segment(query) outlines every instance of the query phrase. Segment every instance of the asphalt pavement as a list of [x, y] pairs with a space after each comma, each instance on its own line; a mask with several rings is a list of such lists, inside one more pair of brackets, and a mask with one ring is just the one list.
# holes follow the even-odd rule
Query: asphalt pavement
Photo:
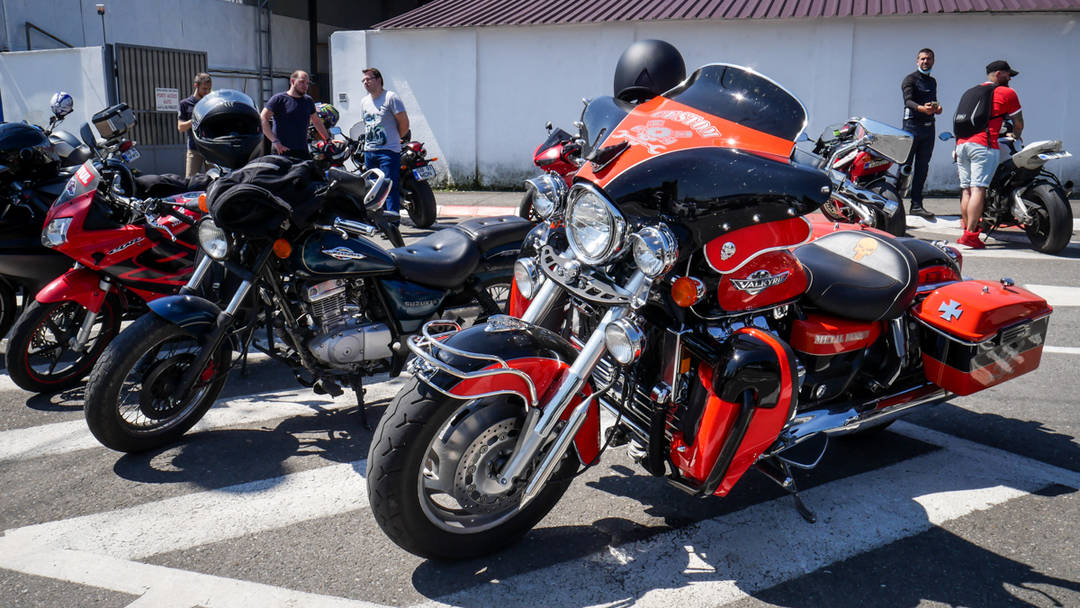
[[[451, 564], [422, 560], [400, 550], [379, 531], [368, 507], [364, 469], [371, 434], [361, 425], [351, 393], [333, 400], [297, 385], [288, 371], [265, 359], [254, 359], [247, 374], [234, 373], [217, 405], [179, 444], [139, 455], [122, 455], [100, 447], [86, 429], [81, 409], [83, 387], [51, 395], [29, 395], [0, 373], [0, 607], [78, 606], [177, 608], [251, 606], [436, 606], [499, 607], [656, 606], [915, 607], [1080, 606], [1080, 373], [1080, 229], [1059, 257], [1034, 253], [1016, 230], [993, 235], [984, 251], [963, 250], [965, 276], [983, 279], [1006, 277], [1048, 299], [1054, 307], [1040, 369], [999, 386], [913, 413], [872, 438], [835, 441], [817, 469], [796, 472], [804, 501], [819, 516], [816, 524], [805, 523], [783, 491], [751, 470], [726, 498], [694, 499], [642, 471], [621, 448], [610, 450], [572, 485], [558, 506], [520, 542], [492, 557]], [[473, 215], [513, 213], [521, 192], [436, 192], [441, 227]], [[955, 240], [959, 236], [958, 199], [937, 197], [926, 202], [937, 219], [909, 218], [909, 232], [918, 238]], [[369, 417], [375, 421], [407, 379], [377, 377], [368, 382]], [[405, 225], [408, 240], [429, 233]]]

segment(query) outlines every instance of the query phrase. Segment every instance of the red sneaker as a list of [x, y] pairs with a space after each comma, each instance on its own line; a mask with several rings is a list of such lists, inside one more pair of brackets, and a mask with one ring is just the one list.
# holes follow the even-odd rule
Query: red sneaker
[[957, 243], [972, 249], [985, 249], [985, 244], [980, 240], [978, 232], [970, 232], [965, 230], [962, 236], [957, 241]]

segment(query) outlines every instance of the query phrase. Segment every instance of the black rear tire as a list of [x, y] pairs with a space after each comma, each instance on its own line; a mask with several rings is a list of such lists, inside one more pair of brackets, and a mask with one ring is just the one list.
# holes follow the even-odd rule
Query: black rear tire
[[871, 191], [889, 200], [894, 201], [898, 204], [897, 212], [890, 218], [883, 210], [875, 212], [875, 216], [874, 227], [887, 232], [895, 236], [903, 236], [906, 232], [906, 215], [902, 201], [893, 185], [883, 183], [875, 186], [871, 187]]
[[79, 332], [88, 310], [73, 300], [44, 303], [33, 300], [13, 326], [6, 353], [6, 367], [13, 382], [25, 390], [41, 393], [61, 391], [77, 385], [90, 371], [101, 354], [119, 331], [121, 319], [118, 303], [111, 297], [105, 300], [92, 328], [85, 351], [79, 354], [71, 350], [69, 342]]
[[1023, 194], [1023, 199], [1032, 205], [1031, 213], [1035, 220], [1024, 228], [1035, 251], [1054, 255], [1063, 250], [1070, 242], [1073, 229], [1072, 211], [1065, 194], [1051, 184], [1040, 184]]
[[199, 339], [172, 323], [150, 312], [141, 317], [128, 327], [109, 345], [94, 368], [87, 383], [84, 412], [90, 431], [105, 447], [124, 452], [138, 452], [170, 444], [175, 441], [200, 420], [219, 395], [226, 381], [229, 352], [227, 345], [222, 345], [211, 359], [195, 388], [193, 397], [183, 404], [170, 404], [168, 398], [175, 394], [175, 385], [189, 365], [199, 347]]
[[[486, 555], [515, 542], [551, 510], [569, 486], [578, 461], [569, 453], [548, 482], [525, 508], [515, 511], [523, 482], [519, 481], [509, 495], [483, 494], [475, 489], [490, 477], [476, 473], [497, 467], [515, 442], [514, 424], [519, 431], [523, 415], [520, 403], [505, 396], [470, 402], [452, 399], [437, 393], [414, 379], [394, 399], [377, 426], [369, 452], [366, 472], [371, 508], [378, 524], [393, 541], [407, 551], [425, 558], [456, 560]], [[449, 485], [472, 484], [474, 494], [464, 494], [449, 505], [441, 504], [446, 498], [429, 489], [428, 479], [441, 479], [451, 468], [461, 474], [447, 475]], [[441, 443], [451, 443], [460, 436], [466, 437], [456, 446], [462, 448], [455, 461], [448, 460], [453, 450], [445, 451], [436, 462], [432, 458]], [[471, 454], [476, 455], [478, 466], [460, 466]]]
[[18, 316], [16, 297], [16, 289], [12, 284], [4, 280], [0, 280], [0, 339], [6, 336], [8, 332], [11, 328]]
[[434, 194], [430, 186], [426, 181], [414, 179], [410, 177], [402, 181], [402, 198], [405, 204], [405, 208], [415, 226], [419, 228], [428, 228], [435, 222], [437, 215], [437, 208]]

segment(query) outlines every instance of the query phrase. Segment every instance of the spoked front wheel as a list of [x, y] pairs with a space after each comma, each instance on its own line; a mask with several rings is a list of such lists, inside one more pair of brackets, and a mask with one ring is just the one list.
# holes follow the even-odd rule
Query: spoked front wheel
[[188, 399], [180, 400], [178, 385], [202, 348], [198, 337], [154, 314], [142, 316], [117, 337], [103, 354], [88, 381], [84, 411], [90, 431], [105, 446], [118, 451], [138, 452], [169, 444], [179, 438], [203, 416], [220, 393], [226, 380], [230, 353], [226, 345], [220, 347], [200, 373]]
[[522, 503], [525, 482], [518, 480], [506, 488], [497, 481], [498, 473], [509, 459], [522, 428], [524, 413], [520, 403], [503, 395], [467, 402], [437, 394], [415, 380], [398, 395], [381, 419], [371, 444], [366, 471], [371, 507], [379, 525], [392, 540], [406, 550], [423, 557], [443, 559], [463, 559], [488, 554], [511, 544], [535, 525], [557, 503], [569, 485], [578, 461], [569, 453], [546, 484], [530, 502]]
[[107, 298], [91, 324], [85, 342], [79, 345], [76, 339], [90, 312], [77, 302], [69, 300], [45, 303], [33, 300], [13, 326], [6, 354], [6, 365], [12, 381], [25, 390], [36, 392], [48, 392], [64, 390], [77, 384], [87, 375], [107, 345], [120, 331], [120, 312], [113, 298]]

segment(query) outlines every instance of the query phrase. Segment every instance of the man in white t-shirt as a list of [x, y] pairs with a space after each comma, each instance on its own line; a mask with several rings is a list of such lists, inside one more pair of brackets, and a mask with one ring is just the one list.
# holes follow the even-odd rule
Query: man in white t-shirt
[[400, 186], [401, 136], [409, 130], [409, 120], [402, 102], [395, 93], [384, 88], [383, 78], [379, 70], [374, 68], [363, 69], [364, 75], [362, 81], [368, 93], [360, 102], [365, 127], [364, 138], [364, 163], [367, 168], [378, 168], [383, 171], [393, 184], [386, 202], [386, 211], [400, 214]]

